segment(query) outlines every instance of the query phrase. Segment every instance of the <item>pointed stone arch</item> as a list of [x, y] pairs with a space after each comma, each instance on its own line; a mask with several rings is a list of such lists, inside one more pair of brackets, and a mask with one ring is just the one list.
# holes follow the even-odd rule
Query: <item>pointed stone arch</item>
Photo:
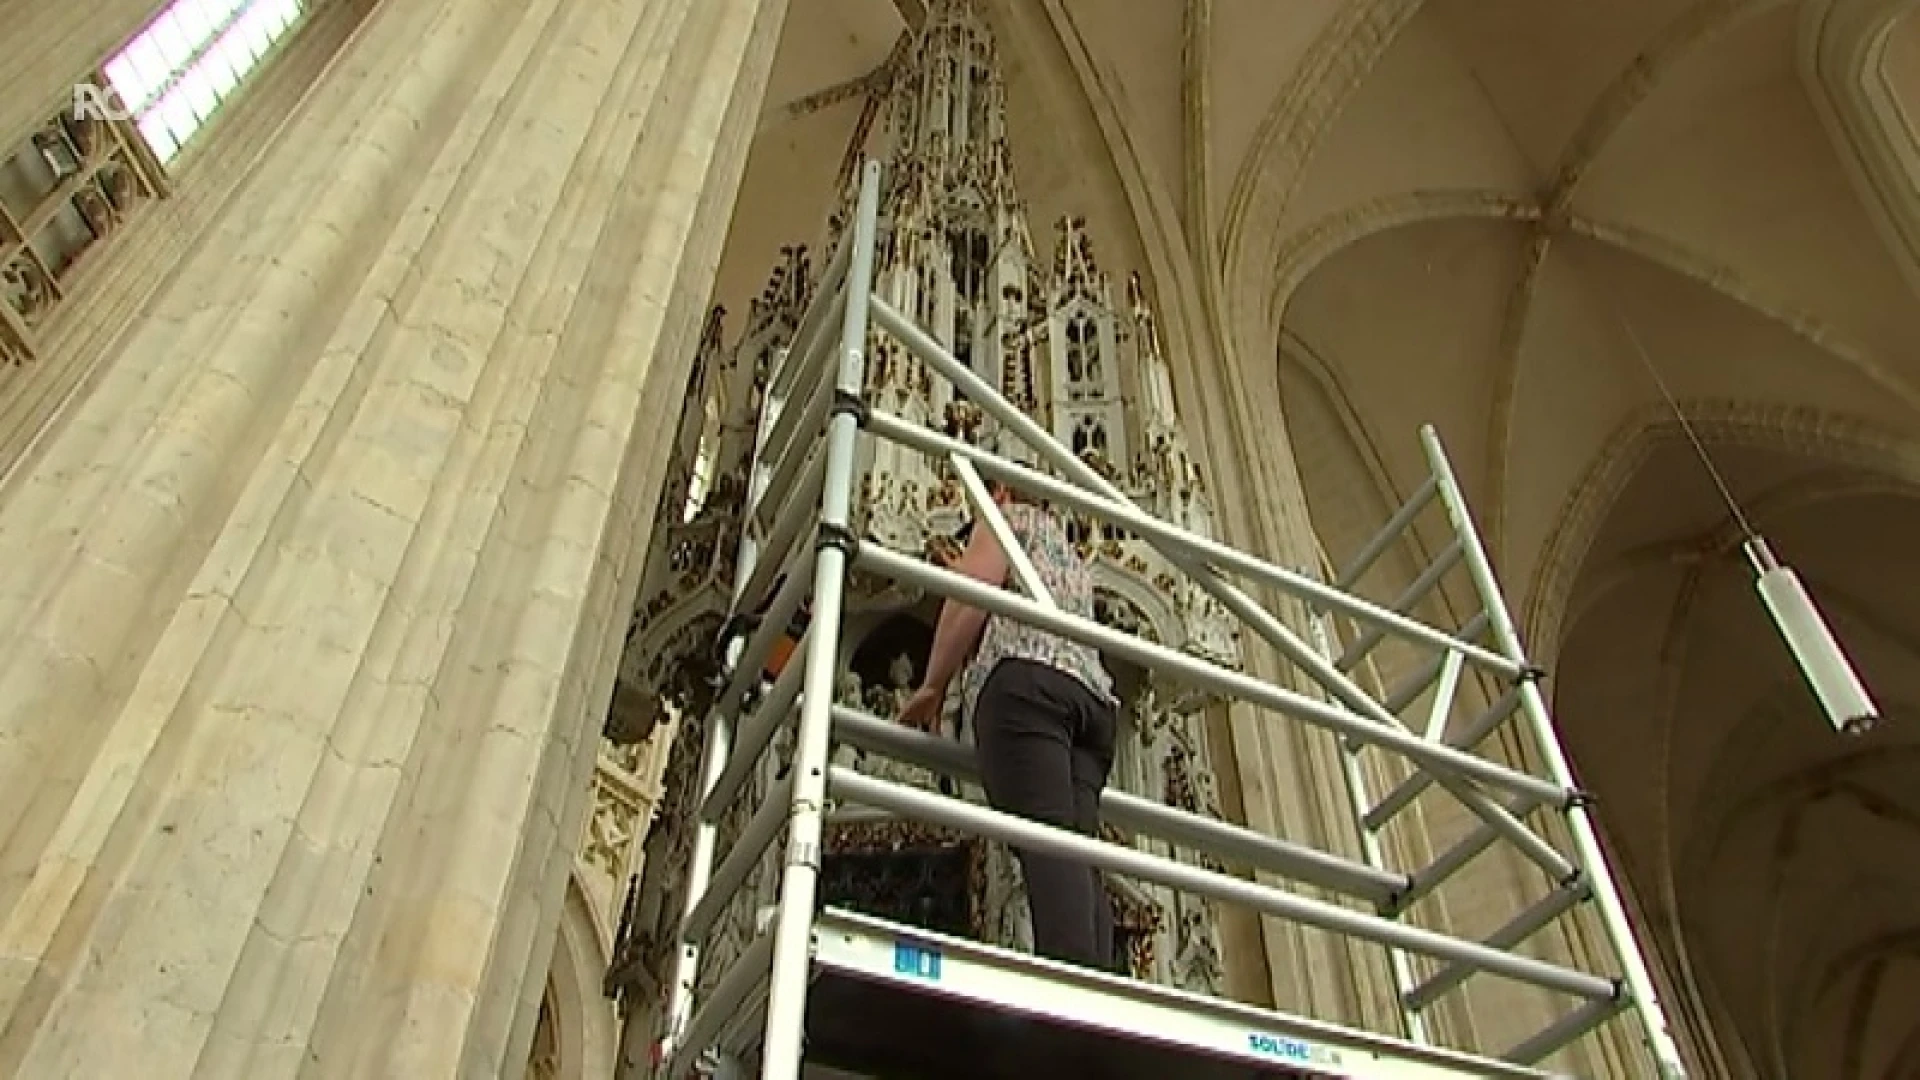
[[1110, 624], [1172, 648], [1180, 648], [1186, 640], [1185, 626], [1167, 599], [1136, 576], [1128, 574], [1104, 560], [1096, 560], [1093, 566], [1094, 592], [1096, 611], [1104, 620], [1115, 619]]
[[555, 936], [552, 957], [537, 999], [525, 1002], [522, 1007], [538, 1009], [525, 1074], [527, 1080], [601, 1080], [614, 1074], [620, 1029], [613, 1004], [602, 994], [602, 977], [608, 964], [607, 936], [590, 897], [577, 873], [569, 879]]
[[[1605, 833], [1679, 1031], [1713, 1074], [1812, 1075], [1859, 1051], [1867, 1036], [1832, 1034], [1834, 1009], [1856, 1018], [1884, 995], [1875, 975], [1857, 963], [1822, 980], [1795, 965], [1821, 960], [1825, 936], [1807, 934], [1808, 926], [1832, 928], [1834, 948], [1879, 927], [1851, 921], [1905, 917], [1868, 899], [1860, 868], [1875, 867], [1838, 841], [1836, 811], [1851, 825], [1915, 815], [1882, 793], [1910, 785], [1911, 736], [1897, 718], [1914, 714], [1897, 681], [1873, 686], [1893, 734], [1861, 754], [1833, 741], [1785, 654], [1727, 660], [1729, 639], [1768, 647], [1772, 633], [1738, 565], [1728, 561], [1741, 536], [1731, 526], [1625, 546], [1607, 530], [1617, 505], [1634, 520], [1636, 481], [1685, 438], [1672, 412], [1653, 406], [1628, 417], [1605, 444], [1560, 510], [1538, 564], [1520, 622], [1537, 655], [1553, 672], [1556, 711], [1577, 775], [1596, 792]], [[1814, 464], [1741, 499], [1762, 528], [1836, 499], [1920, 497], [1920, 441], [1835, 411], [1708, 398], [1681, 402], [1681, 411], [1711, 453], [1754, 449]], [[1799, 567], [1850, 654], [1869, 658], [1892, 642], [1913, 655], [1917, 648], [1834, 583], [1822, 583], [1805, 562]], [[1830, 861], [1846, 885], [1811, 903], [1807, 886]], [[1898, 770], [1901, 777], [1865, 782], [1862, 769]], [[1832, 919], [1808, 923], [1808, 910], [1835, 911]], [[1736, 671], [1737, 688], [1712, 674]], [[1722, 694], [1737, 694], [1741, 703], [1714, 704]], [[1888, 1036], [1883, 1022], [1873, 1036], [1883, 1048]], [[1802, 1022], [1817, 1007], [1828, 1020]]]
[[1920, 103], [1902, 103], [1889, 68], [1889, 40], [1895, 32], [1920, 33], [1920, 4], [1913, 0], [1807, 0], [1802, 9], [1798, 48], [1801, 73], [1814, 108], [1889, 247], [1912, 287], [1920, 290], [1920, 122], [1914, 119]]
[[[1520, 612], [1523, 631], [1540, 661], [1550, 665], [1558, 651], [1575, 582], [1608, 512], [1633, 476], [1661, 444], [1684, 436], [1670, 410], [1653, 404], [1638, 411], [1617, 427], [1555, 516]], [[1688, 421], [1706, 442], [1777, 449], [1874, 472], [1920, 487], [1920, 441], [1850, 416], [1817, 408], [1774, 405], [1734, 399], [1686, 400], [1679, 404]]]

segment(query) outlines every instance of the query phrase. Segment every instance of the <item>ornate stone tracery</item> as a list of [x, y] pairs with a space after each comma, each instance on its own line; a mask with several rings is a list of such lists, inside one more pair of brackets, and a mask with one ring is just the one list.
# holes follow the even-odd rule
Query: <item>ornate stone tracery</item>
[[[971, 0], [938, 0], [883, 86], [886, 175], [874, 288], [1152, 514], [1204, 535], [1213, 532], [1213, 513], [1182, 429], [1146, 286], [1130, 274], [1119, 302], [1081, 218], [1059, 222], [1050, 260], [1037, 257], [1015, 186], [1005, 131], [1006, 94], [991, 33]], [[736, 345], [723, 346], [718, 312], [711, 321], [689, 389], [690, 404], [717, 400], [720, 425], [690, 423], [677, 442], [608, 735], [621, 742], [644, 738], [665, 715], [685, 716], [668, 754], [660, 818], [646, 842], [645, 874], [627, 909], [614, 967], [643, 1002], [661, 992], [678, 920], [716, 632], [725, 614], [739, 530], [740, 491], [717, 486], [688, 516], [689, 482], [703, 454], [717, 477], [745, 477], [762, 394], [811, 298], [812, 267], [802, 249], [789, 249]], [[1015, 862], [1003, 846], [895, 820], [843, 819], [829, 825], [822, 887], [826, 901], [1024, 948], [1031, 940]], [[1068, 514], [1070, 534], [1095, 567], [1099, 620], [1230, 666], [1239, 663], [1235, 626], [1214, 600], [1140, 539], [1079, 514]], [[1127, 702], [1112, 785], [1217, 815], [1201, 696], [1111, 664]], [[901, 446], [868, 442], [854, 520], [865, 540], [940, 560], [952, 556], [968, 510], [961, 488], [945, 467]], [[850, 587], [837, 700], [888, 717], [918, 679], [930, 639], [932, 603], [889, 585], [855, 580]], [[1110, 881], [1126, 966], [1137, 976], [1199, 990], [1220, 989], [1218, 923], [1210, 906], [1161, 888]], [[874, 405], [1031, 462], [981, 410], [889, 339], [870, 342], [866, 394]], [[704, 979], [715, 977], [774, 898], [772, 866], [763, 864], [717, 932], [702, 964]], [[840, 759], [887, 779], [955, 791], [951, 781], [842, 748]], [[760, 799], [746, 796], [722, 824], [723, 845]], [[774, 785], [778, 744], [756, 780], [759, 795]], [[849, 218], [845, 200], [828, 222], [828, 250]], [[1174, 855], [1168, 846], [1109, 832], [1114, 839]], [[950, 710], [944, 733], [971, 738]]]
[[117, 230], [137, 205], [165, 192], [161, 172], [136, 131], [123, 121], [78, 115], [70, 106], [53, 115], [0, 163], [0, 364], [21, 364], [34, 357], [38, 334], [66, 293], [72, 277], [90, 253]]

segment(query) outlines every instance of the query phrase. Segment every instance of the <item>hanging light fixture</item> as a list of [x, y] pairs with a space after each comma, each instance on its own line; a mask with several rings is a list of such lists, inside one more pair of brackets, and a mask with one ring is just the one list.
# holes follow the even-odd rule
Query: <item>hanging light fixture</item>
[[1843, 734], [1859, 734], [1875, 727], [1879, 719], [1878, 709], [1795, 572], [1778, 563], [1764, 539], [1754, 534], [1742, 545], [1758, 576], [1757, 587], [1764, 604], [1833, 726]]
[[1625, 316], [1616, 309], [1616, 316], [1659, 392], [1715, 486], [1743, 538], [1742, 547], [1756, 575], [1756, 587], [1765, 608], [1834, 730], [1844, 735], [1859, 735], [1877, 726], [1881, 714], [1854, 667], [1796, 573], [1778, 561], [1764, 538], [1753, 528]]

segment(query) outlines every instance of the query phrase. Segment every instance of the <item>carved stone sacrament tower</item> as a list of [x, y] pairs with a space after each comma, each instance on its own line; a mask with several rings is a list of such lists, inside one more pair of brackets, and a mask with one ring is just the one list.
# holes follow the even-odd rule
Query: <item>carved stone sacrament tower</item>
[[[1082, 220], [1059, 221], [1048, 258], [1038, 258], [1016, 190], [1006, 135], [1006, 94], [992, 35], [971, 0], [935, 0], [919, 35], [903, 41], [855, 136], [848, 162], [870, 154], [887, 163], [874, 287], [1155, 515], [1198, 533], [1212, 534], [1212, 512], [1180, 425], [1149, 299], [1137, 275], [1118, 291], [1098, 267]], [[667, 482], [608, 737], [620, 743], [648, 737], [657, 723], [677, 718], [659, 817], [648, 840], [644, 874], [628, 898], [612, 981], [628, 986], [628, 1009], [656, 1009], [670, 971], [691, 838], [707, 699], [718, 662], [713, 643], [727, 612], [760, 397], [810, 298], [814, 268], [803, 248], [789, 248], [735, 344], [725, 344], [719, 311], [710, 319], [689, 388], [689, 406]], [[830, 823], [822, 889], [824, 902], [1008, 945], [1028, 944], [1027, 916], [1010, 853], [984, 840], [851, 811]], [[1094, 560], [1100, 620], [1230, 666], [1238, 662], [1234, 622], [1143, 542], [1078, 519], [1073, 537]], [[1202, 714], [1211, 701], [1146, 682], [1137, 671], [1112, 664], [1126, 704], [1112, 785], [1191, 810], [1219, 815]], [[883, 717], [920, 676], [930, 642], [935, 602], [856, 577], [848, 606], [840, 698]], [[901, 550], [939, 552], [963, 523], [966, 504], [958, 482], [936, 463], [903, 447], [871, 444], [855, 514], [866, 539]], [[1220, 980], [1216, 917], [1207, 900], [1116, 880], [1110, 882], [1127, 962], [1138, 977], [1214, 993]], [[990, 445], [999, 440], [980, 412], [889, 339], [874, 339], [868, 367], [868, 400], [903, 417]], [[772, 875], [766, 867], [710, 947], [722, 962], [752, 924], [754, 903], [770, 903]], [[868, 763], [863, 770], [930, 785], [941, 781], [905, 767]], [[851, 183], [826, 230], [829, 251], [851, 212]], [[746, 796], [722, 836], [722, 846], [759, 801]]]

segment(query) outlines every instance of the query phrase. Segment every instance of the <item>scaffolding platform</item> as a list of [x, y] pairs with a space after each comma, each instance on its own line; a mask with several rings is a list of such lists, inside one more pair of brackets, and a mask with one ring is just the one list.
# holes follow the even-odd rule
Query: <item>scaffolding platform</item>
[[[656, 1048], [657, 1078], [799, 1080], [807, 1066], [887, 1076], [1034, 1076], [1058, 1061], [1106, 1077], [1345, 1077], [1354, 1080], [1544, 1076], [1537, 1064], [1605, 1022], [1631, 1021], [1655, 1073], [1676, 1080], [1686, 1074], [1579, 787], [1436, 434], [1422, 431], [1430, 478], [1349, 565], [1321, 577], [1287, 569], [1149, 515], [873, 291], [881, 180], [878, 164], [863, 167], [854, 216], [765, 394], [746, 500], [724, 680], [708, 716], [683, 917]], [[1218, 869], [1013, 817], [955, 794], [909, 786], [833, 763], [840, 744], [966, 782], [976, 769], [969, 749], [833, 702], [848, 575], [862, 574], [1027, 623], [1171, 679], [1337, 736], [1364, 857], [1353, 859], [1118, 790], [1102, 795], [1103, 820], [1127, 833], [1215, 859]], [[1361, 1031], [1087, 971], [818, 905], [823, 832], [830, 814], [883, 814], [1080, 860], [1104, 871], [1384, 947], [1399, 995], [1401, 1031]], [[1322, 691], [1310, 695], [1107, 626], [1054, 604], [987, 491], [990, 478], [1147, 542]], [[886, 440], [946, 462], [1010, 559], [1010, 587], [998, 588], [860, 538], [850, 523], [863, 439]], [[886, 333], [1052, 470], [1047, 473], [874, 407], [863, 395], [869, 334]], [[1516, 980], [1567, 1000], [1561, 1017], [1518, 1043], [1486, 1054], [1436, 1047], [1425, 1022], [1430, 1007], [1477, 976]], [[1408, 911], [1481, 853], [1499, 845], [1538, 867], [1542, 896], [1484, 938], [1472, 941], [1415, 923]], [[1393, 604], [1372, 603], [1352, 587], [1430, 504], [1443, 507], [1454, 540]], [[1430, 787], [1441, 790], [1480, 824], [1422, 866], [1394, 866], [1381, 834]], [[754, 873], [777, 850], [777, 894], [724, 970], [702, 971], [707, 943]], [[1575, 911], [1590, 912], [1607, 969], [1593, 972], [1536, 958], [1521, 946]], [[1466, 570], [1477, 612], [1460, 628], [1434, 627], [1407, 614], [1455, 566]], [[1431, 656], [1398, 686], [1362, 689], [1354, 674], [1373, 648], [1391, 637]], [[1311, 643], [1235, 583], [1294, 596], [1316, 614], [1359, 630]], [[793, 657], [767, 685], [764, 664], [805, 604], [811, 616]], [[1382, 795], [1360, 765], [1363, 752], [1402, 761], [1405, 775]], [[1452, 715], [1470, 678], [1486, 688], [1490, 704], [1465, 724]], [[1001, 1066], [968, 1057], [969, 1047], [1013, 1041], [1026, 1055]], [[1497, 760], [1476, 751], [1500, 730], [1520, 749]], [[723, 839], [721, 826], [750, 790], [757, 801]], [[766, 763], [780, 731], [793, 735], [776, 769]], [[1275, 878], [1339, 894], [1326, 900], [1305, 896]]]
[[1040, 1073], [1033, 1064], [1068, 1063], [1107, 1080], [1276, 1080], [1280, 1078], [1418, 1080], [1548, 1076], [1531, 1068], [1487, 1063], [1462, 1055], [1096, 972], [831, 908], [820, 915], [814, 929], [813, 984], [809, 992], [807, 1061], [856, 1074], [909, 1075], [925, 1080], [1025, 1080]]

